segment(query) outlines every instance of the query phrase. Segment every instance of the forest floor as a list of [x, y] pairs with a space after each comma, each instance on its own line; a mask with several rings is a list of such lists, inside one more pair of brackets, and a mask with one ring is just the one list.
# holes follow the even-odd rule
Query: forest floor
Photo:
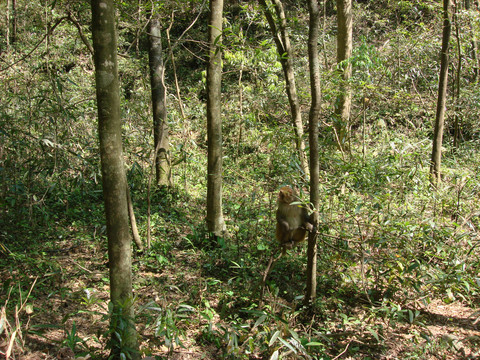
[[[30, 289], [23, 288], [20, 300], [10, 297], [2, 304], [3, 333], [0, 332], [0, 351], [5, 354], [9, 346], [12, 351], [10, 359], [84, 359], [101, 357], [107, 355], [102, 348], [108, 326], [107, 318], [108, 290], [108, 266], [103, 249], [81, 242], [74, 246], [65, 241], [56, 245], [60, 251], [45, 252], [44, 258], [32, 258], [29, 264], [11, 271], [5, 268], [0, 270], [1, 283], [19, 287], [18, 279], [25, 275], [31, 280]], [[379, 345], [365, 344], [354, 332], [333, 343], [325, 359], [480, 359], [480, 313], [458, 300], [448, 304], [439, 300], [435, 300], [420, 310], [421, 315], [415, 324], [389, 322], [379, 318], [385, 328]], [[140, 306], [154, 301], [160, 308], [167, 308], [201, 299], [207, 299], [214, 310], [219, 302], [218, 295], [207, 292], [198, 285], [205, 282], [200, 261], [190, 250], [175, 250], [172, 264], [159, 271], [138, 259], [134, 260], [135, 274], [135, 292]], [[171, 353], [155, 333], [154, 319], [141, 317], [137, 321], [141, 342], [141, 347], [151, 358], [188, 359], [222, 359], [222, 351], [216, 346], [197, 341], [201, 336], [202, 320], [188, 322], [183, 325], [182, 347], [176, 346]], [[37, 273], [46, 260], [50, 264], [42, 276], [30, 276], [27, 274]], [[13, 317], [4, 309], [11, 308], [14, 303], [17, 311]], [[354, 347], [363, 348], [352, 356], [348, 349]], [[262, 354], [251, 354], [249, 359], [263, 359]], [[216, 315], [212, 321], [220, 324], [222, 320]], [[83, 349], [74, 354], [68, 347]], [[201, 289], [192, 295], [188, 289]]]

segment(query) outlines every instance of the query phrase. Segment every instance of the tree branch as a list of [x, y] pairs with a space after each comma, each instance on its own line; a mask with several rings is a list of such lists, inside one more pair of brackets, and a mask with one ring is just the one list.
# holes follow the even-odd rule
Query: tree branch
[[70, 13], [72, 12], [68, 12], [67, 16], [68, 20], [69, 20], [74, 24], [78, 31], [81, 39], [86, 46], [92, 56], [93, 56], [94, 52], [93, 48], [91, 44], [84, 34], [80, 24], [76, 18]]

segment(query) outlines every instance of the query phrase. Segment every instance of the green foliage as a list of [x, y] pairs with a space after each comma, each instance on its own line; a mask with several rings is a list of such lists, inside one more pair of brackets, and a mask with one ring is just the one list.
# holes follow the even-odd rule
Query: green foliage
[[63, 344], [73, 351], [74, 353], [78, 344], [80, 344], [83, 342], [81, 338], [77, 335], [77, 331], [75, 322], [73, 322], [71, 331], [66, 331], [66, 335]]
[[150, 304], [144, 308], [157, 314], [153, 325], [156, 336], [160, 337], [160, 343], [168, 348], [170, 353], [172, 352], [174, 348], [178, 346], [183, 347], [182, 340], [186, 336], [184, 327], [190, 320], [190, 314], [195, 312], [194, 308], [185, 304], [181, 304], [177, 309], [172, 309], [171, 307], [163, 308]]
[[109, 359], [131, 359], [137, 351], [131, 344], [136, 342], [136, 339], [131, 339], [132, 333], [131, 329], [136, 326], [134, 320], [130, 317], [130, 309], [132, 305], [132, 299], [127, 299], [125, 303], [114, 304], [109, 301], [108, 308], [108, 313], [106, 319], [110, 320], [109, 329], [103, 336], [107, 339], [107, 349], [112, 350]]
[[[223, 358], [228, 359], [248, 359], [249, 355], [259, 351], [263, 353], [268, 354], [270, 358], [278, 358], [283, 354], [292, 353], [298, 356], [307, 355], [306, 346], [318, 346], [314, 343], [310, 343], [305, 339], [301, 338], [297, 332], [289, 328], [288, 321], [276, 315], [269, 311], [249, 310], [243, 310], [243, 316], [237, 316], [233, 315], [229, 318], [228, 326], [222, 326], [217, 330], [213, 325], [215, 313], [207, 303], [206, 308], [201, 314], [207, 322], [202, 334], [202, 340], [215, 344], [219, 349], [223, 349]], [[245, 317], [256, 321], [255, 322], [245, 321]], [[293, 311], [290, 315], [294, 316]]]

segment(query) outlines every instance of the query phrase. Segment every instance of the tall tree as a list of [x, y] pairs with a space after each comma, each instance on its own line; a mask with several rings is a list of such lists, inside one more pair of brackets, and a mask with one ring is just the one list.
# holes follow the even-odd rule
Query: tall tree
[[259, 0], [262, 6], [275, 42], [284, 74], [285, 78], [287, 94], [290, 106], [291, 113], [296, 139], [296, 145], [300, 161], [300, 165], [304, 173], [308, 175], [307, 159], [305, 149], [305, 144], [303, 138], [304, 132], [299, 100], [296, 89], [296, 85], [293, 61], [293, 53], [288, 34], [286, 17], [284, 11], [283, 6], [280, 0], [272, 0], [278, 22], [276, 20], [265, 0]]
[[110, 295], [112, 307], [111, 320], [111, 343], [112, 355], [114, 359], [130, 357], [135, 359], [139, 358], [137, 335], [134, 323], [131, 263], [131, 240], [129, 234], [129, 219], [128, 215], [125, 168], [123, 159], [118, 72], [117, 61], [117, 44], [115, 28], [115, 11], [113, 0], [91, 0], [92, 14], [92, 31], [94, 54], [97, 105], [98, 109], [98, 129], [99, 135], [103, 191], [106, 217], [110, 279]]
[[148, 38], [149, 40], [149, 60], [152, 100], [154, 135], [154, 154], [157, 185], [171, 185], [171, 167], [169, 155], [169, 130], [167, 121], [166, 98], [166, 89], [164, 81], [164, 74], [165, 70], [163, 60], [160, 22], [157, 15], [155, 14], [150, 17]]
[[8, 52], [10, 45], [16, 43], [17, 22], [16, 0], [6, 0], [6, 25], [5, 29], [6, 37], [6, 48]]
[[460, 115], [461, 109], [460, 98], [461, 100], [461, 84], [462, 66], [463, 60], [461, 39], [457, 14], [459, 10], [458, 5], [456, 0], [454, 0], [453, 18], [453, 22], [455, 30], [454, 32], [454, 36], [456, 40], [457, 54], [457, 62], [456, 69], [454, 77], [453, 86], [453, 103], [455, 104], [454, 127], [453, 145], [455, 149], [458, 149], [460, 133], [461, 123]]
[[222, 133], [221, 106], [221, 97], [222, 53], [221, 49], [222, 39], [223, 0], [210, 0], [209, 31], [209, 59], [207, 71], [207, 126], [208, 148], [207, 201], [207, 221], [208, 231], [215, 236], [222, 236], [225, 230], [225, 225], [222, 210]]
[[317, 0], [309, 0], [308, 3], [310, 16], [309, 23], [308, 54], [310, 75], [311, 95], [312, 100], [309, 116], [309, 137], [310, 153], [309, 157], [310, 175], [310, 201], [314, 207], [311, 219], [314, 231], [309, 232], [307, 256], [308, 260], [307, 265], [307, 278], [305, 302], [307, 304], [316, 299], [316, 278], [317, 256], [317, 235], [316, 230], [318, 226], [319, 190], [319, 159], [318, 138], [319, 116], [321, 108], [321, 95], [320, 72], [318, 53], [318, 38], [320, 19], [320, 14]]
[[10, 0], [7, 0], [6, 3], [6, 25], [5, 29], [6, 35], [6, 47], [7, 53], [10, 49], [9, 50], [10, 46]]
[[17, 11], [16, 0], [11, 0], [12, 9], [11, 16], [11, 20], [10, 18], [11, 23], [10, 42], [11, 45], [15, 43], [16, 42], [17, 34]]
[[[470, 17], [471, 49], [471, 53], [472, 59], [474, 63], [473, 67], [474, 73], [474, 77], [473, 82], [476, 82], [478, 78], [480, 69], [479, 46], [477, 39], [476, 32], [474, 29], [474, 25], [473, 16]], [[471, 10], [472, 5], [470, 1], [465, 1], [465, 9], [469, 13]], [[477, 11], [480, 6], [480, 3], [476, 1]]]
[[335, 128], [338, 145], [342, 151], [348, 148], [347, 141], [347, 134], [350, 116], [351, 102], [351, 90], [348, 84], [352, 72], [349, 60], [352, 54], [352, 17], [352, 0], [337, 0], [337, 24], [338, 28], [337, 37], [337, 70], [341, 78], [341, 82], [340, 93], [337, 99], [335, 107]]
[[432, 183], [437, 184], [441, 179], [441, 150], [443, 139], [444, 120], [445, 112], [448, 75], [449, 57], [449, 46], [451, 30], [451, 23], [450, 0], [443, 0], [443, 30], [442, 39], [441, 62], [437, 103], [434, 131], [432, 151], [430, 171], [431, 179]]

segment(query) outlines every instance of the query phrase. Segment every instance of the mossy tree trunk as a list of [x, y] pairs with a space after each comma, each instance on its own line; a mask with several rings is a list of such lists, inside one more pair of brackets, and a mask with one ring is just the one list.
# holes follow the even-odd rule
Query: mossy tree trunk
[[148, 28], [149, 30], [148, 36], [149, 42], [149, 60], [153, 115], [154, 137], [154, 158], [156, 174], [156, 185], [167, 186], [171, 185], [171, 167], [169, 155], [169, 130], [167, 121], [166, 98], [166, 89], [164, 81], [164, 74], [165, 70], [163, 60], [160, 22], [157, 15], [153, 14], [150, 19]]
[[11, 0], [11, 20], [10, 18], [11, 23], [10, 40], [9, 39], [10, 45], [11, 45], [15, 44], [17, 36], [17, 9], [16, 0]]
[[433, 140], [430, 174], [432, 183], [437, 184], [441, 179], [441, 151], [443, 139], [444, 120], [445, 112], [448, 76], [449, 56], [449, 45], [451, 30], [450, 0], [443, 0], [443, 30], [442, 39], [441, 62], [437, 103]]
[[10, 2], [12, 0], [6, 0], [6, 14], [5, 12], [6, 18], [5, 36], [6, 48], [7, 52], [9, 52], [10, 48], [10, 5], [11, 7]]
[[113, 359], [119, 359], [125, 356], [135, 359], [139, 358], [137, 335], [134, 322], [131, 265], [131, 239], [130, 239], [125, 170], [123, 158], [117, 56], [117, 45], [115, 27], [115, 11], [113, 0], [91, 0], [92, 14], [92, 30], [94, 53], [96, 89], [102, 179], [107, 229], [110, 278], [111, 316], [111, 328], [112, 336], [110, 342]]
[[339, 96], [337, 98], [335, 106], [335, 122], [334, 127], [336, 132], [336, 136], [339, 148], [343, 151], [348, 149], [348, 131], [350, 119], [351, 101], [352, 96], [350, 87], [348, 83], [352, 72], [352, 68], [349, 60], [352, 54], [352, 37], [352, 0], [337, 0], [337, 22], [338, 26], [337, 41], [337, 65], [341, 83]]
[[307, 259], [307, 281], [306, 288], [305, 303], [308, 304], [316, 298], [316, 286], [317, 250], [317, 237], [316, 230], [318, 226], [319, 186], [319, 159], [318, 138], [319, 118], [321, 107], [321, 96], [320, 73], [318, 54], [318, 38], [320, 19], [320, 14], [317, 0], [309, 0], [308, 2], [310, 17], [309, 26], [308, 53], [310, 74], [311, 96], [312, 100], [309, 116], [309, 137], [310, 153], [309, 157], [310, 175], [310, 201], [315, 209], [310, 219], [315, 230], [309, 233], [308, 242]]
[[207, 70], [207, 126], [208, 148], [207, 199], [207, 221], [208, 231], [216, 237], [222, 237], [225, 230], [225, 225], [222, 210], [222, 159], [223, 155], [222, 146], [221, 92], [222, 60], [221, 42], [222, 43], [223, 0], [210, 0], [209, 33], [209, 60]]

